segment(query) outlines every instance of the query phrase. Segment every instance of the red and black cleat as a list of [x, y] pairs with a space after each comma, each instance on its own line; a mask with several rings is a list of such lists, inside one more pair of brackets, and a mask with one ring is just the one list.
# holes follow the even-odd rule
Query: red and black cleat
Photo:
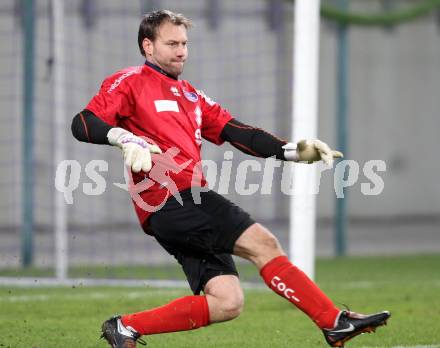
[[389, 311], [385, 311], [368, 315], [361, 314], [349, 311], [342, 311], [339, 315], [336, 326], [330, 330], [323, 329], [323, 333], [328, 344], [332, 347], [343, 347], [346, 342], [354, 337], [363, 333], [368, 333], [375, 332], [376, 328], [385, 324], [391, 315]]

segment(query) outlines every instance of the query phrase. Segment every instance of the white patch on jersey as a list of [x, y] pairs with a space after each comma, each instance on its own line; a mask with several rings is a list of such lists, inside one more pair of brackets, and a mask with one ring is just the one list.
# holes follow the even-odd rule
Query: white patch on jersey
[[157, 112], [163, 112], [168, 111], [179, 112], [178, 104], [176, 101], [172, 100], [155, 100], [154, 102], [156, 109]]
[[201, 90], [196, 90], [197, 94], [204, 98], [207, 103], [211, 106], [215, 105], [217, 103], [209, 97]]
[[202, 114], [201, 110], [199, 106], [197, 106], [194, 111], [194, 112], [196, 116], [195, 120], [198, 126], [200, 127], [202, 123]]

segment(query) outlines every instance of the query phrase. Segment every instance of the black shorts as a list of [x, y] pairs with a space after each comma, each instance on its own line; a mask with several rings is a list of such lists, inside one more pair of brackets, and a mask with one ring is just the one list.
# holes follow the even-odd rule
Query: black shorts
[[180, 192], [183, 203], [183, 207], [174, 197], [169, 198], [163, 207], [151, 216], [149, 222], [149, 229], [152, 234], [167, 252], [174, 256], [182, 267], [191, 288], [194, 294], [199, 294], [210, 279], [216, 276], [230, 274], [239, 276], [231, 255], [235, 242], [246, 229], [254, 223], [249, 214], [214, 191], [200, 192], [201, 204], [194, 204], [191, 189]]

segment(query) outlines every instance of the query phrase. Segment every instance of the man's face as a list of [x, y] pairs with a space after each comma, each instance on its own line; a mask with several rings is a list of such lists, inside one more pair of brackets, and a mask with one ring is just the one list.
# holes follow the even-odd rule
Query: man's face
[[154, 42], [144, 38], [143, 45], [147, 60], [152, 63], [157, 65], [169, 74], [177, 78], [183, 71], [184, 65], [188, 55], [187, 42], [188, 41], [186, 29], [184, 25], [175, 25], [167, 21], [160, 25]]

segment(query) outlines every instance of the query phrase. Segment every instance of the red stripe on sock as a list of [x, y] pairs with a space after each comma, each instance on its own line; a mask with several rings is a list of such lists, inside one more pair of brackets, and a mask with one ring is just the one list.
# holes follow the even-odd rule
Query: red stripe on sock
[[339, 311], [332, 302], [305, 273], [291, 263], [286, 256], [279, 256], [268, 262], [260, 271], [260, 273], [265, 282], [272, 290], [292, 303], [310, 317], [320, 329], [329, 328], [333, 328]]
[[175, 300], [163, 306], [156, 308], [132, 314], [124, 315], [121, 319], [124, 326], [129, 326], [142, 335], [149, 335], [169, 332], [173, 332], [190, 330], [209, 325], [209, 310], [207, 301], [205, 296], [187, 296]]

